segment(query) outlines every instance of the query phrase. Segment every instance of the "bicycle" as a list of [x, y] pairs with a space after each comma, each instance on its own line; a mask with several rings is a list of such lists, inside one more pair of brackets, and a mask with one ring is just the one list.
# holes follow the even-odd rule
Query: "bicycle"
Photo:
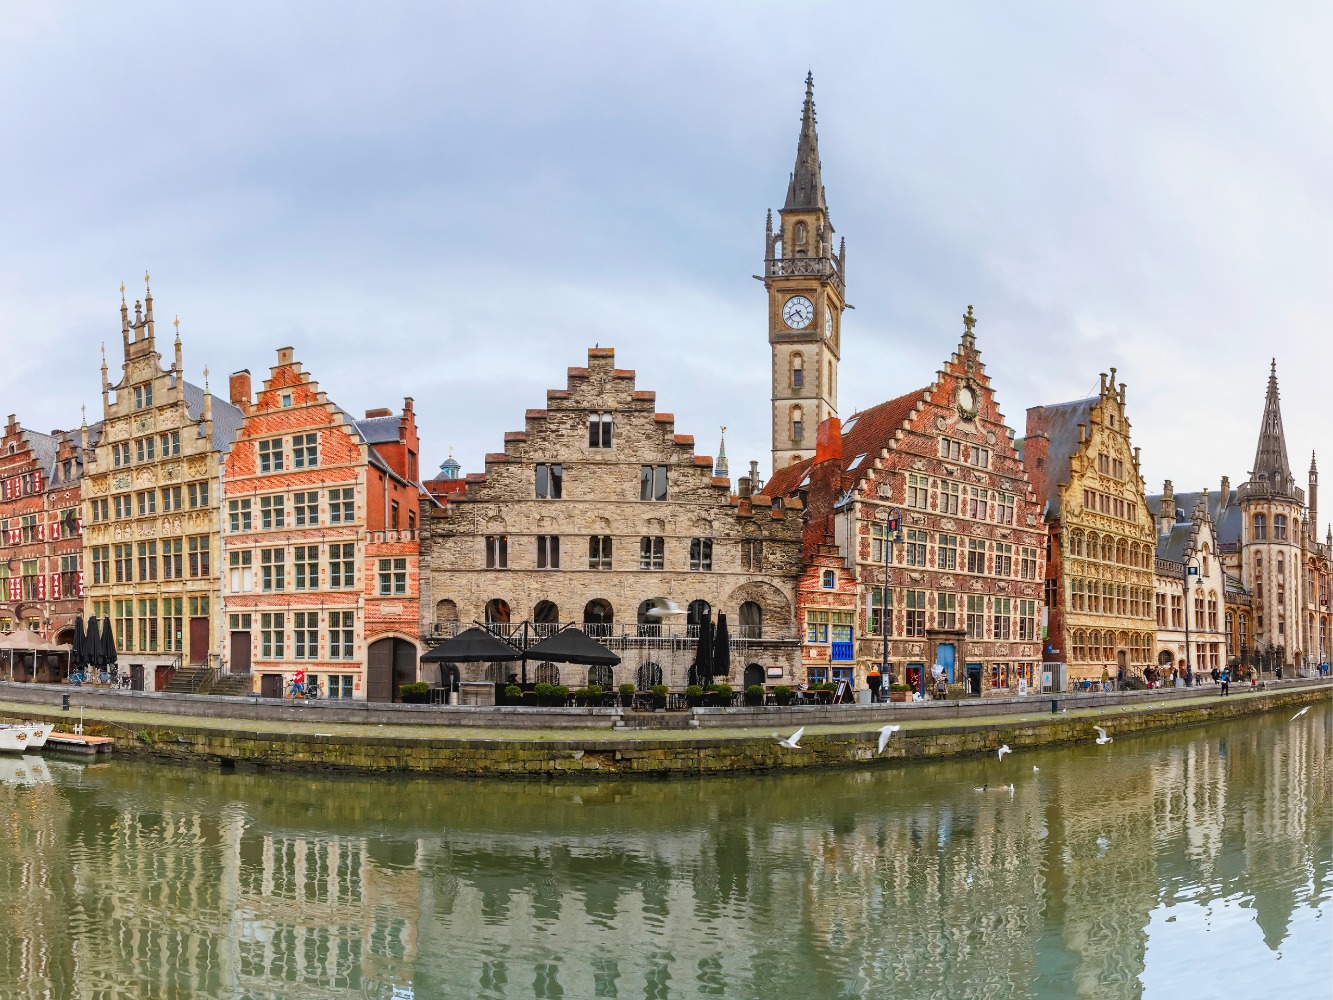
[[286, 697], [292, 699], [314, 700], [319, 698], [319, 686], [317, 680], [311, 678], [304, 682], [289, 681]]
[[68, 679], [68, 683], [73, 686], [81, 686], [88, 681], [86, 675], [83, 671], [74, 671], [69, 674]]

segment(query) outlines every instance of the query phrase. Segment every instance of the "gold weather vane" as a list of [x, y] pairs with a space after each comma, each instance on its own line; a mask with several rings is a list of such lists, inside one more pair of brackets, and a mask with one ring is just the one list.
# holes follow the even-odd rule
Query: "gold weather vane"
[[120, 285], [120, 291], [122, 299], [122, 305], [126, 304], [125, 303], [125, 289], [126, 287], [123, 280]]
[[174, 320], [174, 325], [177, 337], [179, 340], [179, 331], [180, 321], [177, 313]]

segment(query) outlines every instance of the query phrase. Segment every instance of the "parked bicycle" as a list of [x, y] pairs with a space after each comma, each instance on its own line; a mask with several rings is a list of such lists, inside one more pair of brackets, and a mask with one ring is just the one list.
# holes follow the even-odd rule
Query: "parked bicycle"
[[72, 671], [68, 677], [68, 684], [75, 686], [81, 686], [87, 681], [87, 677], [83, 671]]

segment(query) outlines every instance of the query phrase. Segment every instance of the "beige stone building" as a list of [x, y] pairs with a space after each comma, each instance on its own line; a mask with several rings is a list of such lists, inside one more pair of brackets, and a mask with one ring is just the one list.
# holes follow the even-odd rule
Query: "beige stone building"
[[1147, 497], [1147, 505], [1157, 524], [1157, 544], [1154, 561], [1154, 611], [1156, 623], [1155, 664], [1164, 675], [1172, 666], [1179, 668], [1187, 664], [1195, 674], [1206, 674], [1227, 664], [1226, 594], [1227, 582], [1214, 518], [1218, 500], [1207, 492], [1177, 495], [1169, 479], [1161, 496]]
[[[525, 430], [505, 434], [504, 451], [487, 455], [485, 474], [467, 476], [465, 490], [422, 500], [421, 598], [423, 638], [434, 643], [478, 621], [503, 634], [526, 629], [532, 637], [574, 621], [613, 647], [623, 659], [610, 676], [584, 668], [538, 665], [528, 678], [580, 686], [588, 682], [684, 685], [693, 661], [698, 622], [725, 612], [732, 641], [732, 663], [730, 683], [795, 682], [801, 648], [794, 628], [795, 584], [801, 569], [801, 510], [749, 495], [749, 477], [733, 495], [728, 478], [714, 476], [713, 459], [695, 454], [693, 436], [676, 434], [674, 416], [656, 411], [656, 393], [636, 389], [634, 371], [616, 369], [613, 349], [592, 349], [586, 367], [568, 369], [567, 388], [549, 390], [544, 408], [526, 410]], [[519, 666], [499, 663], [491, 668], [464, 668], [462, 676], [502, 680]], [[660, 620], [647, 614], [663, 598], [685, 612]]]
[[167, 682], [173, 669], [183, 665], [216, 665], [220, 658], [223, 632], [219, 602], [220, 557], [219, 512], [221, 456], [234, 438], [243, 417], [237, 408], [185, 380], [179, 331], [171, 364], [165, 368], [156, 345], [151, 290], [147, 288], [144, 303], [135, 302], [133, 321], [123, 298], [121, 307], [123, 351], [122, 378], [112, 384], [105, 359], [102, 366], [103, 430], [94, 446], [85, 440], [85, 464], [82, 490], [84, 537], [83, 557], [86, 607], [91, 615], [112, 620], [122, 670], [128, 669], [136, 687], [155, 691]]

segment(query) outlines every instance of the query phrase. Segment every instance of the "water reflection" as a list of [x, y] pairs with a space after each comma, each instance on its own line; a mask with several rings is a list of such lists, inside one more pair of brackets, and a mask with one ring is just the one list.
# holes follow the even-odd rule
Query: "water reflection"
[[[51, 762], [47, 782], [0, 772], [0, 807], [6, 848], [0, 855], [0, 993], [8, 997], [376, 997], [411, 979], [419, 997], [1115, 997], [1210, 995], [1205, 951], [1236, 962], [1266, 991], [1317, 996], [1325, 962], [1330, 868], [1330, 708], [1290, 723], [1286, 715], [1112, 744], [891, 770], [709, 781], [563, 786], [446, 781], [400, 783], [187, 771], [122, 762], [93, 768]], [[1014, 791], [974, 793], [973, 786], [1010, 781]]]

